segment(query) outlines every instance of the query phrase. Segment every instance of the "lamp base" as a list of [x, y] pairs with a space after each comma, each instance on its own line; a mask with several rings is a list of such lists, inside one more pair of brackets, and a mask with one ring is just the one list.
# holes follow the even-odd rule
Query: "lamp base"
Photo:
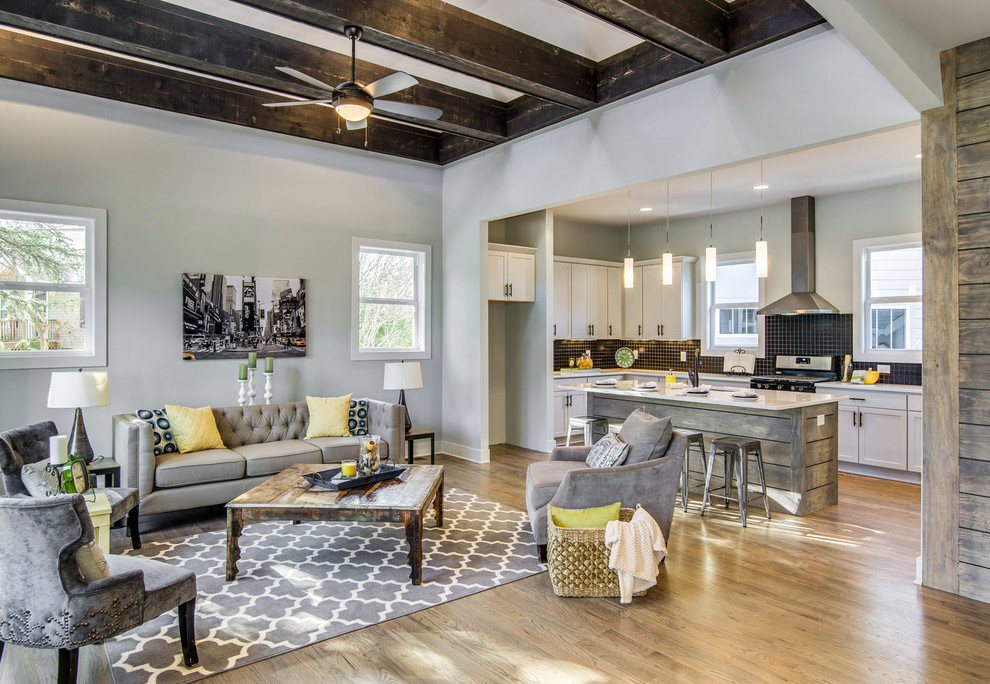
[[399, 395], [398, 404], [403, 406], [405, 410], [405, 429], [407, 433], [411, 430], [412, 426], [410, 415], [406, 404], [404, 390], [400, 390]]
[[85, 426], [81, 409], [77, 407], [75, 411], [74, 423], [69, 438], [69, 454], [76, 454], [87, 464], [91, 463], [95, 458], [95, 454], [89, 441]]

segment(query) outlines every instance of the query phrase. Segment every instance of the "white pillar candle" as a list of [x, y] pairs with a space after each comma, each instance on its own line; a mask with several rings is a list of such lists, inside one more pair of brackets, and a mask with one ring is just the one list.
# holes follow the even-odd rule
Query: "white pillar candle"
[[61, 435], [50, 436], [50, 465], [61, 465], [67, 463], [68, 459], [68, 436]]

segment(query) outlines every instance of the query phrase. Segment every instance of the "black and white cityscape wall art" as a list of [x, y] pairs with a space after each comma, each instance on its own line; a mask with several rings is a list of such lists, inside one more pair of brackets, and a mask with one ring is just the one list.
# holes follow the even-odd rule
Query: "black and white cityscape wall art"
[[182, 281], [183, 319], [183, 359], [190, 360], [245, 358], [248, 352], [257, 352], [259, 357], [301, 357], [306, 355], [306, 279], [292, 278], [184, 273]]

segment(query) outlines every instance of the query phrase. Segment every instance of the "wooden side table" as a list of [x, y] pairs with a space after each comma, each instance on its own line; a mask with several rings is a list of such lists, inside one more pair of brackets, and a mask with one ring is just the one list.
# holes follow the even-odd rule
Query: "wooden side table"
[[89, 495], [83, 495], [94, 527], [94, 531], [95, 541], [104, 553], [110, 554], [110, 518], [112, 510], [106, 494], [102, 493], [97, 493], [92, 501]]
[[426, 430], [414, 429], [406, 433], [405, 438], [407, 449], [407, 463], [412, 464], [414, 460], [414, 441], [421, 439], [430, 439], [430, 465], [435, 464], [435, 432]]
[[101, 457], [88, 464], [87, 468], [92, 478], [103, 477], [103, 487], [120, 487], [121, 466], [113, 457]]

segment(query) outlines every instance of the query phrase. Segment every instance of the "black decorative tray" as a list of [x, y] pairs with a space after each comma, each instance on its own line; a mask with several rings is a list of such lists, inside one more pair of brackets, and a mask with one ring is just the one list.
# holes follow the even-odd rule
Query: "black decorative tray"
[[339, 467], [304, 475], [304, 479], [313, 486], [332, 491], [340, 491], [372, 484], [382, 481], [399, 477], [403, 474], [405, 469], [400, 467], [383, 465], [377, 473], [365, 476], [358, 475], [354, 477], [337, 479], [341, 471]]

